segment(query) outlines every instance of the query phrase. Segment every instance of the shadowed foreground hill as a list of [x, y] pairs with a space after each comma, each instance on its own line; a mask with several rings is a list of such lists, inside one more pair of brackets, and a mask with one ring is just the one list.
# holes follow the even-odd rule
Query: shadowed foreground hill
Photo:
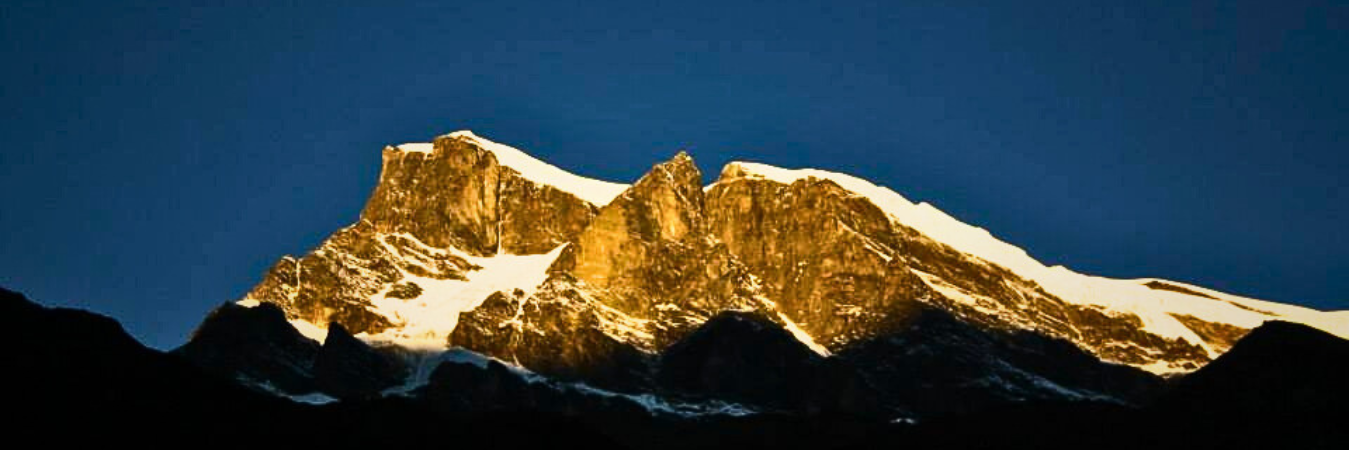
[[520, 397], [527, 406], [551, 394], [537, 385], [509, 379], [515, 374], [496, 365], [480, 370], [461, 364], [443, 364], [428, 395], [339, 402], [321, 406], [296, 403], [244, 387], [233, 380], [199, 370], [178, 355], [159, 352], [138, 344], [114, 320], [84, 311], [42, 307], [13, 292], [0, 290], [0, 326], [17, 338], [8, 350], [0, 395], [11, 418], [4, 425], [9, 442], [34, 442], [44, 449], [120, 445], [187, 448], [389, 448], [399, 446], [459, 448], [619, 448], [680, 449], [705, 448], [1038, 448], [1089, 449], [1162, 448], [1342, 448], [1349, 436], [1342, 425], [1345, 395], [1341, 365], [1349, 356], [1349, 342], [1304, 326], [1274, 322], [1261, 326], [1202, 371], [1172, 383], [1172, 389], [1153, 404], [1139, 408], [1099, 403], [1025, 403], [969, 414], [938, 417], [911, 426], [833, 414], [770, 414], [678, 420], [603, 409], [606, 404], [570, 411], [544, 411], [521, 408], [460, 408], [457, 403], [465, 395], [483, 396], [486, 402]]
[[1258, 327], [1234, 345], [1233, 349], [1197, 372], [1174, 381], [1169, 393], [1141, 410], [1098, 404], [1027, 404], [961, 416], [946, 417], [923, 424], [908, 438], [912, 442], [941, 443], [940, 448], [1002, 448], [1125, 449], [1165, 448], [1186, 449], [1341, 449], [1349, 442], [1349, 427], [1344, 423], [1349, 397], [1345, 367], [1349, 357], [1349, 342], [1302, 324], [1273, 321]]
[[1241, 340], [1226, 354], [1200, 370], [1180, 380], [1175, 390], [1153, 406], [1158, 418], [1173, 424], [1184, 424], [1214, 438], [1209, 443], [1221, 442], [1236, 447], [1247, 445], [1254, 441], [1272, 443], [1295, 442], [1304, 447], [1342, 448], [1349, 444], [1349, 370], [1349, 341], [1301, 324], [1273, 321], [1258, 327]]

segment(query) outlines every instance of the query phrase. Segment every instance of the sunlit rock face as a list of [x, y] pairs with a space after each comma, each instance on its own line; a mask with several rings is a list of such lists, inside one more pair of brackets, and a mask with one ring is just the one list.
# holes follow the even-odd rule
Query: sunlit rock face
[[787, 185], [763, 179], [744, 178], [730, 165], [707, 193], [712, 234], [759, 277], [765, 296], [774, 300], [783, 312], [819, 342], [836, 351], [854, 341], [896, 329], [920, 302], [937, 295], [913, 273], [904, 258], [898, 257], [900, 244], [896, 231], [883, 213], [865, 199], [851, 194], [830, 181], [813, 179]]
[[473, 255], [483, 256], [495, 253], [499, 245], [501, 167], [491, 153], [453, 138], [438, 138], [431, 153], [409, 152], [390, 147], [384, 150], [380, 180], [361, 214], [361, 220], [372, 223], [374, 231], [386, 233], [408, 233], [427, 245], [438, 248], [453, 247]]
[[1121, 362], [1144, 364], [1159, 358], [1196, 367], [1209, 359], [1199, 346], [1142, 332], [1136, 316], [1111, 316], [1060, 300], [1012, 272], [950, 248], [890, 219], [867, 198], [850, 192], [828, 179], [804, 178], [788, 184], [749, 174], [736, 164], [730, 164], [708, 192], [707, 202], [713, 236], [723, 243], [761, 279], [765, 295], [775, 300], [784, 313], [831, 350], [839, 351], [856, 342], [901, 330], [912, 313], [925, 304], [947, 309], [965, 320], [1003, 329], [1034, 329], [1078, 343], [1105, 358]]
[[[721, 310], [733, 307], [753, 308], [751, 296], [754, 287], [748, 271], [723, 245], [710, 235], [700, 173], [690, 156], [682, 152], [669, 161], [656, 165], [628, 190], [602, 209], [599, 215], [563, 253], [551, 270], [555, 273], [566, 273], [593, 289], [605, 293], [611, 307], [631, 317], [656, 321], [654, 331], [667, 332], [701, 321]], [[668, 342], [663, 336], [657, 344]]]
[[436, 138], [431, 152], [410, 152], [391, 146], [383, 151], [383, 165], [379, 182], [361, 215], [361, 220], [372, 224], [376, 233], [407, 233], [431, 247], [440, 248], [452, 247], [476, 256], [487, 256], [501, 252], [516, 254], [544, 253], [574, 238], [596, 214], [595, 206], [567, 192], [523, 178], [516, 170], [500, 165], [493, 154], [467, 139], [449, 136]]
[[761, 309], [765, 305], [754, 297], [756, 288], [749, 272], [719, 243], [709, 235], [700, 173], [689, 156], [682, 153], [656, 166], [624, 192], [602, 208], [596, 217], [564, 250], [549, 270], [549, 278], [534, 296], [494, 295], [479, 307], [462, 315], [449, 343], [519, 363], [523, 366], [566, 378], [582, 379], [621, 389], [646, 384], [650, 356], [714, 314], [725, 309]]

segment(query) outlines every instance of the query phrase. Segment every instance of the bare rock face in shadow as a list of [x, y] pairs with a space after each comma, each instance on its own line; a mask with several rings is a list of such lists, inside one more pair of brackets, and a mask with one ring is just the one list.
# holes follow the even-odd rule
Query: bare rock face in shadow
[[410, 371], [397, 349], [376, 349], [352, 336], [339, 324], [331, 325], [325, 342], [320, 344], [302, 335], [286, 321], [284, 313], [274, 305], [263, 303], [251, 308], [233, 304], [224, 304], [211, 313], [186, 344], [176, 349], [172, 353], [213, 374], [267, 392], [279, 392], [296, 396], [318, 393], [341, 399], [377, 398], [382, 391], [405, 382]]
[[325, 341], [314, 361], [313, 372], [316, 384], [320, 391], [339, 399], [378, 398], [384, 390], [404, 383], [410, 374], [410, 369], [400, 354], [403, 350], [396, 348], [377, 349], [354, 337], [339, 324], [334, 323], [329, 326]]
[[1349, 341], [1304, 325], [1279, 321], [1270, 321], [1258, 327], [1236, 343], [1231, 350], [1203, 368], [1179, 380], [1174, 389], [1159, 402], [1158, 407], [1173, 411], [1179, 415], [1200, 414], [1212, 422], [1236, 421], [1240, 422], [1317, 423], [1327, 418], [1338, 417], [1349, 400], [1349, 389], [1345, 389], [1344, 362], [1349, 361]]
[[826, 359], [812, 351], [779, 325], [757, 314], [727, 311], [715, 316], [698, 329], [665, 350], [660, 359], [658, 378], [663, 389], [697, 397], [726, 400], [766, 409], [813, 415], [822, 414], [880, 415], [881, 408], [872, 389], [854, 368], [836, 359]]
[[275, 305], [264, 303], [252, 308], [230, 303], [217, 307], [194, 332], [188, 343], [174, 350], [174, 354], [178, 355], [198, 366], [227, 378], [242, 378], [247, 383], [265, 383], [282, 392], [299, 395], [315, 392], [317, 388], [314, 382], [313, 366], [322, 345], [297, 332], [286, 320], [284, 312]]
[[964, 321], [943, 310], [928, 308], [920, 311], [902, 330], [857, 344], [838, 354], [839, 358], [858, 368], [871, 385], [875, 386], [883, 404], [900, 405], [915, 416], [955, 414], [992, 409], [1016, 404], [1052, 401], [1099, 402], [1136, 406], [1147, 404], [1163, 390], [1163, 380], [1155, 375], [1127, 366], [1105, 363], [1068, 342], [1028, 332], [987, 330]]

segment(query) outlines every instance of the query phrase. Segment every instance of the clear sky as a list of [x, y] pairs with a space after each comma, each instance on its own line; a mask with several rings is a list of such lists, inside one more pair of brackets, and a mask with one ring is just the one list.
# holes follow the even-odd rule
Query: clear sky
[[47, 304], [78, 306], [109, 314], [146, 342], [161, 348], [177, 346], [213, 305], [240, 298], [282, 254], [304, 254], [335, 229], [353, 222], [377, 178], [381, 147], [467, 128], [586, 176], [629, 182], [680, 149], [689, 149], [710, 180], [727, 160], [742, 159], [789, 167], [814, 167], [860, 175], [988, 230], [1048, 263], [1112, 277], [1166, 277], [1240, 294], [1328, 309], [1349, 309], [1349, 18], [1345, 2], [1020, 1], [746, 2], [428, 2], [392, 8], [332, 6], [308, 9], [271, 1], [231, 8], [109, 1], [83, 3], [9, 0], [0, 5], [0, 196], [0, 284]]

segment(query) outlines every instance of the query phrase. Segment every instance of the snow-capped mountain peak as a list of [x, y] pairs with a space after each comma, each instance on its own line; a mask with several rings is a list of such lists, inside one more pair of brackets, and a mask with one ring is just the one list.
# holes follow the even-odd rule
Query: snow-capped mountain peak
[[297, 326], [319, 329], [332, 320], [363, 336], [419, 346], [463, 346], [530, 367], [577, 370], [596, 353], [628, 346], [639, 352], [656, 352], [723, 310], [753, 311], [778, 323], [820, 355], [838, 354], [901, 330], [924, 308], [944, 309], [967, 322], [995, 330], [1024, 330], [1068, 341], [1103, 359], [1162, 373], [1193, 370], [1220, 354], [1247, 331], [1272, 318], [1301, 322], [1344, 336], [1349, 333], [1349, 315], [1239, 297], [1161, 279], [1119, 280], [1080, 274], [1060, 266], [1049, 267], [984, 229], [961, 222], [928, 203], [915, 203], [892, 190], [849, 175], [814, 169], [786, 169], [748, 161], [729, 163], [715, 182], [703, 187], [693, 158], [682, 152], [630, 186], [571, 174], [518, 150], [460, 130], [425, 144], [405, 144], [386, 149], [379, 183], [358, 224], [342, 229], [308, 256], [283, 259], [242, 303], [269, 302], [282, 306]]

